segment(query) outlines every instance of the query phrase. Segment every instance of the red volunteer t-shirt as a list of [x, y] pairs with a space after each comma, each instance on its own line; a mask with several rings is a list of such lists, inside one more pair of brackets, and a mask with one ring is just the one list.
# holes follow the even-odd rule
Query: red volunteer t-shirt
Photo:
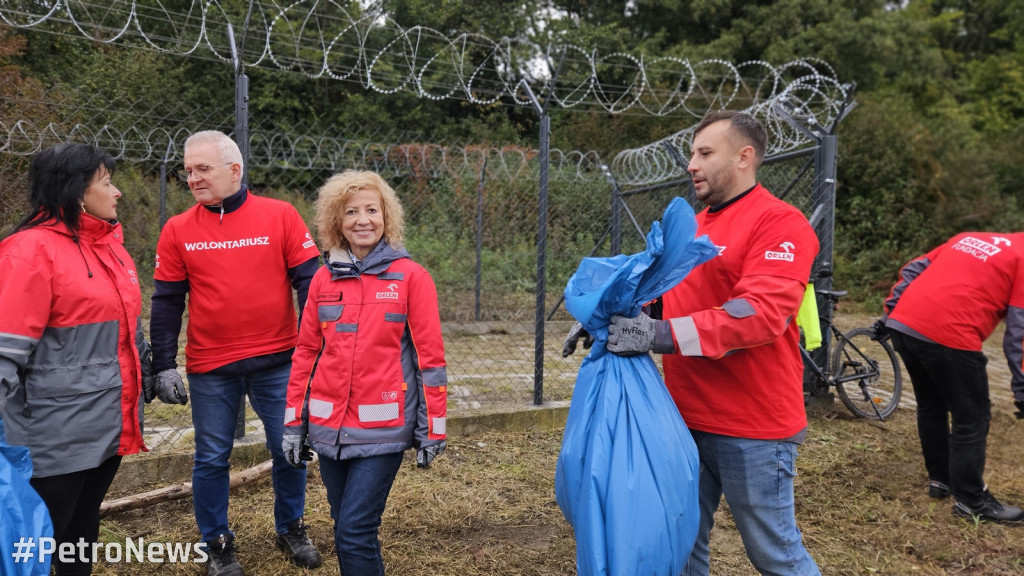
[[186, 356], [186, 371], [202, 373], [245, 358], [289, 350], [295, 346], [297, 335], [297, 317], [287, 270], [319, 255], [308, 229], [296, 209], [286, 202], [250, 194], [240, 208], [222, 216], [198, 204], [167, 221], [158, 241], [155, 280], [174, 282], [187, 280], [189, 284]]
[[[692, 317], [700, 339], [702, 356], [663, 355], [666, 383], [686, 423], [692, 429], [736, 437], [759, 439], [786, 439], [806, 427], [803, 393], [803, 367], [799, 349], [799, 334], [795, 319], [819, 247], [816, 235], [801, 212], [757, 185], [752, 191], [716, 213], [705, 209], [697, 216], [698, 234], [706, 234], [719, 249], [719, 256], [696, 267], [680, 284], [664, 295], [664, 318]], [[721, 307], [732, 301], [731, 314]]]
[[1009, 306], [1024, 308], [1024, 292], [1018, 288], [1024, 285], [1024, 233], [1002, 234], [987, 232], [964, 232], [920, 258], [931, 262], [924, 270], [907, 285], [889, 317], [909, 327], [935, 342], [954, 349], [981, 351], [982, 345], [1005, 315]]

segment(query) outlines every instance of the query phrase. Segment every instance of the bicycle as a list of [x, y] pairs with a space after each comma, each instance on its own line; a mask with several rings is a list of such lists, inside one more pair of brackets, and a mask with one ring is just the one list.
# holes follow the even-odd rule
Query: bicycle
[[[828, 352], [825, 356], [826, 366], [820, 366], [804, 346], [800, 347], [805, 366], [813, 379], [810, 394], [825, 395], [832, 386], [842, 402], [854, 415], [863, 418], [876, 418], [881, 421], [892, 414], [898, 406], [902, 391], [902, 376], [897, 355], [892, 347], [888, 334], [877, 335], [871, 327], [855, 328], [844, 334], [832, 323], [830, 314], [819, 317], [822, 329], [830, 334]], [[840, 298], [846, 296], [848, 292], [821, 289], [814, 291], [823, 298], [833, 312], [837, 309]], [[818, 277], [828, 277], [823, 272]]]

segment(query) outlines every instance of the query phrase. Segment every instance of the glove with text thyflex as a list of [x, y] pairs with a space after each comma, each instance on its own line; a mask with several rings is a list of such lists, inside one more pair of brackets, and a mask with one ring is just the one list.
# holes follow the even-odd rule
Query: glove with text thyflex
[[286, 460], [293, 468], [302, 468], [306, 467], [306, 462], [312, 461], [312, 451], [306, 441], [307, 436], [305, 432], [291, 433], [287, 427], [282, 437], [282, 449]]
[[170, 368], [161, 371], [156, 374], [156, 395], [163, 403], [184, 405], [188, 402], [188, 398], [182, 378], [177, 369]]
[[417, 465], [418, 468], [428, 468], [431, 462], [446, 449], [446, 441], [442, 441], [439, 443], [419, 448], [416, 455]]
[[670, 353], [674, 351], [674, 343], [669, 322], [665, 320], [655, 320], [641, 312], [637, 317], [629, 318], [613, 314], [608, 330], [607, 350], [617, 355], [628, 356], [643, 354], [652, 351], [659, 353]]
[[593, 343], [593, 339], [589, 333], [580, 322], [576, 322], [570, 330], [564, 341], [562, 349], [562, 357], [564, 358], [573, 354], [581, 337], [583, 338], [583, 348], [590, 349]]

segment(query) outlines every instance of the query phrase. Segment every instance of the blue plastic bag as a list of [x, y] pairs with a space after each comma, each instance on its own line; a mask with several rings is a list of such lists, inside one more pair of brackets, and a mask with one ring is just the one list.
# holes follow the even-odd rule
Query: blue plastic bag
[[676, 197], [666, 210], [661, 223], [655, 222], [647, 238], [647, 250], [635, 255], [584, 259], [565, 289], [566, 308], [593, 336], [595, 342], [579, 370], [556, 468], [555, 487], [557, 502], [575, 532], [578, 573], [582, 576], [679, 575], [695, 541], [699, 523], [698, 483], [699, 461], [696, 447], [650, 354], [622, 358], [606, 351], [607, 329], [611, 315], [636, 316], [644, 305], [679, 283], [695, 266], [717, 255], [717, 250], [706, 236], [695, 238], [696, 224], [693, 211], [685, 201]]
[[32, 465], [28, 449], [24, 447], [8, 446], [4, 440], [3, 422], [0, 418], [0, 519], [0, 574], [7, 576], [47, 576], [50, 572], [51, 557], [41, 558], [39, 551], [41, 537], [53, 537], [53, 529], [47, 507], [29, 483], [32, 472]]

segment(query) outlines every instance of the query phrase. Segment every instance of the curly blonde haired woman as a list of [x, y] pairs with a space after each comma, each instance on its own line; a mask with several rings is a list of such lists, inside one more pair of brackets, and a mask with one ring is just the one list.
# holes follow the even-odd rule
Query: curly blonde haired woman
[[326, 264], [317, 272], [311, 283], [289, 381], [285, 418], [284, 452], [294, 466], [304, 466], [306, 442], [319, 454], [321, 476], [327, 491], [335, 533], [336, 550], [342, 574], [384, 575], [378, 535], [382, 514], [406, 449], [416, 448], [418, 466], [425, 468], [446, 447], [446, 367], [435, 285], [427, 270], [412, 260], [403, 246], [403, 209], [393, 189], [375, 172], [346, 171], [330, 178], [319, 191], [315, 221]]

